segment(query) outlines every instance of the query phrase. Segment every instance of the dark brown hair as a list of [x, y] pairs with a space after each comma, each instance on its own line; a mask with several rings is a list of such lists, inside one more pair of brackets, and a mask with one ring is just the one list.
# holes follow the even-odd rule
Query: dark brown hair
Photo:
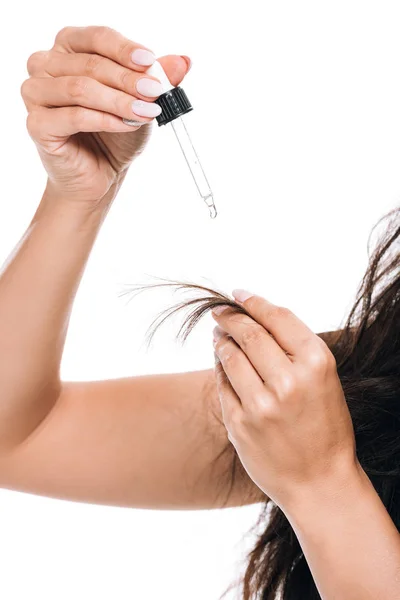
[[[383, 222], [386, 226], [372, 253], [369, 246], [371, 237], [368, 242], [369, 265], [357, 291], [355, 302], [343, 326], [330, 335], [320, 334], [335, 356], [337, 368], [354, 425], [357, 454], [360, 464], [369, 477], [397, 528], [400, 530], [400, 278], [399, 274], [400, 256], [400, 240], [399, 207], [391, 211], [378, 222], [371, 233]], [[276, 600], [280, 592], [282, 600], [321, 600], [298, 540], [284, 513], [266, 497], [259, 518], [252, 531], [265, 523], [265, 531], [258, 535], [257, 543], [249, 554], [247, 569], [241, 582], [243, 600]], [[149, 344], [157, 328], [173, 314], [184, 308], [191, 309], [177, 335], [183, 342], [203, 315], [219, 304], [229, 305], [239, 312], [248, 314], [244, 307], [222, 292], [203, 286], [180, 281], [160, 280], [164, 282], [133, 287], [138, 291], [152, 287], [169, 286], [201, 292], [200, 296], [181, 302], [161, 313], [151, 325], [147, 339]], [[232, 485], [238, 458], [233, 452]]]

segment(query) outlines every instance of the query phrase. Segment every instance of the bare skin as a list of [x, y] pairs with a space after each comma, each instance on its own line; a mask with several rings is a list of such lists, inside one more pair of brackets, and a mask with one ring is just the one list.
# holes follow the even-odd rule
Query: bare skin
[[[79, 501], [151, 508], [200, 508], [221, 506], [227, 501], [234, 453], [223, 425], [213, 370], [80, 383], [60, 381], [59, 369], [73, 301], [89, 255], [98, 232], [133, 160], [142, 152], [150, 136], [153, 119], [132, 113], [131, 103], [137, 98], [151, 105], [153, 99], [135, 92], [135, 86], [150, 64], [139, 66], [130, 61], [132, 52], [147, 47], [126, 39], [114, 30], [100, 27], [70, 28], [59, 31], [52, 49], [34, 53], [28, 60], [29, 77], [22, 85], [21, 92], [28, 111], [27, 125], [48, 174], [47, 186], [30, 226], [3, 268], [0, 279], [0, 374], [1, 388], [0, 411], [0, 486]], [[259, 500], [263, 495], [238, 466], [237, 481], [227, 505]], [[178, 85], [188, 71], [188, 58], [170, 55], [159, 59], [172, 83]], [[122, 117], [143, 122], [142, 128], [124, 125]]]
[[244, 290], [233, 290], [236, 300], [244, 305], [248, 314], [240, 314], [225, 306], [214, 307], [213, 315], [218, 324], [214, 330], [217, 382], [224, 423], [242, 464], [251, 478], [284, 513], [296, 534], [322, 600], [353, 600], [398, 599], [400, 592], [400, 534], [358, 459], [353, 424], [337, 369], [335, 358], [325, 342], [316, 335], [290, 310]]
[[[0, 383], [0, 485], [7, 488], [78, 501], [150, 508], [208, 508], [239, 505], [262, 501], [266, 496], [251, 479], [237, 460], [235, 484], [230, 489], [234, 452], [223, 421], [213, 368], [197, 372], [147, 376], [95, 382], [61, 382], [59, 371], [73, 301], [88, 258], [98, 232], [133, 160], [144, 148], [151, 132], [151, 119], [132, 114], [131, 103], [136, 97], [149, 103], [153, 100], [132, 92], [147, 66], [134, 65], [129, 57], [135, 49], [144, 47], [107, 28], [64, 28], [57, 36], [52, 50], [32, 54], [28, 61], [29, 78], [22, 84], [22, 93], [28, 112], [28, 130], [37, 147], [48, 176], [46, 189], [30, 225], [3, 269], [0, 279]], [[188, 62], [180, 56], [167, 56], [159, 59], [173, 84], [178, 85], [187, 73]], [[122, 123], [121, 117], [143, 121], [144, 126], [135, 129]]]
[[[28, 61], [29, 76], [21, 90], [28, 112], [27, 124], [48, 175], [47, 187], [29, 227], [3, 269], [0, 278], [0, 485], [7, 488], [78, 501], [147, 508], [213, 508], [259, 502], [269, 496], [280, 506], [294, 529], [323, 600], [353, 600], [398, 599], [400, 594], [400, 535], [355, 455], [354, 434], [333, 358], [324, 342], [334, 333], [315, 335], [286, 308], [253, 296], [243, 300], [251, 317], [221, 312], [215, 316], [220, 327], [215, 346], [217, 367], [197, 372], [147, 376], [92, 382], [63, 382], [60, 377], [60, 365], [73, 301], [95, 238], [134, 158], [143, 150], [151, 132], [151, 118], [138, 116], [131, 109], [135, 97], [148, 109], [154, 99], [133, 92], [146, 67], [133, 64], [130, 57], [134, 50], [146, 48], [105, 27], [61, 29], [51, 50], [33, 54]], [[177, 86], [187, 73], [188, 63], [182, 56], [167, 56], [160, 59], [172, 83]], [[124, 125], [122, 118], [143, 120], [141, 128]], [[232, 482], [233, 457], [238, 457]]]

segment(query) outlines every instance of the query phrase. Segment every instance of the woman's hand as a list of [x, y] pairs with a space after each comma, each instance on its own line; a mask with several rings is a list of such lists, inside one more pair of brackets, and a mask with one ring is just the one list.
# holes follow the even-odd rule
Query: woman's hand
[[264, 493], [286, 512], [291, 509], [300, 493], [320, 490], [329, 483], [334, 492], [336, 485], [346, 485], [347, 478], [358, 471], [359, 465], [356, 457], [353, 425], [336, 367], [335, 359], [328, 346], [289, 310], [272, 304], [261, 297], [236, 290], [234, 296], [254, 318], [235, 312], [224, 306], [220, 314], [213, 314], [220, 327], [215, 328], [216, 376], [224, 422], [228, 432], [228, 436], [248, 474]]
[[[27, 128], [37, 147], [53, 190], [63, 196], [97, 204], [112, 189], [117, 189], [133, 159], [141, 153], [149, 137], [153, 118], [159, 114], [161, 108], [153, 102], [162, 92], [159, 80], [144, 73], [155, 60], [155, 55], [144, 46], [129, 40], [111, 28], [93, 26], [89, 27], [66, 27], [57, 34], [53, 48], [48, 51], [36, 52], [30, 56], [27, 66], [30, 78], [24, 81], [21, 88], [21, 93], [28, 111]], [[181, 56], [168, 55], [159, 60], [173, 85], [179, 85], [189, 69], [189, 61]], [[143, 126], [133, 127], [124, 123], [122, 118], [143, 122]], [[144, 87], [149, 79], [150, 87]]]

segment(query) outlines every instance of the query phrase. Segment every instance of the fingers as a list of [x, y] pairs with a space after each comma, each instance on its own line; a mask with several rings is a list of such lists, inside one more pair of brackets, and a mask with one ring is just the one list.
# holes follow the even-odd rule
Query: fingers
[[173, 86], [178, 86], [182, 81], [187, 74], [190, 67], [191, 63], [183, 58], [183, 56], [177, 55], [167, 55], [157, 59], [163, 68], [168, 77], [169, 80]]
[[[82, 131], [126, 132], [147, 123], [160, 114], [161, 109], [154, 101], [164, 90], [157, 79], [143, 72], [156, 60], [154, 54], [145, 46], [129, 40], [113, 29], [95, 26], [91, 27], [66, 27], [57, 34], [53, 49], [36, 52], [29, 57], [27, 67], [30, 78], [21, 85], [21, 93], [28, 110], [35, 113], [28, 117], [29, 130], [33, 138], [40, 132], [47, 137], [65, 136]], [[169, 55], [160, 59], [173, 85], [178, 85], [188, 71], [191, 63], [180, 56]], [[72, 118], [71, 123], [56, 120]], [[50, 129], [46, 132], [46, 122]]]
[[248, 316], [234, 311], [228, 308], [218, 315], [212, 312], [214, 318], [223, 329], [234, 339], [237, 344], [243, 351], [254, 368], [265, 383], [270, 384], [276, 379], [280, 372], [290, 366], [291, 362], [282, 349], [263, 326], [258, 323]]
[[98, 111], [76, 106], [71, 106], [60, 108], [40, 108], [31, 111], [27, 118], [27, 128], [30, 135], [34, 140], [40, 141], [42, 140], [51, 141], [72, 135], [79, 132], [126, 132], [131, 131], [136, 128], [124, 123], [120, 118], [105, 112]]
[[309, 327], [287, 308], [273, 304], [262, 297], [256, 295], [252, 295], [242, 303], [244, 307], [258, 323], [271, 333], [276, 341], [283, 350], [289, 354], [293, 361], [301, 361], [303, 355], [306, 348], [311, 344], [316, 343], [320, 340]]
[[[87, 53], [101, 55], [123, 66], [140, 71], [143, 71], [153, 64], [156, 58], [153, 52], [144, 46], [130, 40], [112, 28], [101, 26], [90, 26], [88, 27], [65, 27], [56, 35], [54, 48], [64, 52]], [[133, 55], [134, 51], [139, 51]]]
[[48, 107], [79, 106], [112, 114], [123, 118], [146, 122], [161, 113], [161, 108], [155, 103], [142, 101], [124, 92], [109, 87], [89, 77], [81, 76], [64, 76], [55, 78], [49, 77], [32, 77], [24, 82], [21, 91], [23, 97], [28, 110], [38, 106]]
[[214, 336], [216, 340], [214, 347], [224, 370], [232, 386], [243, 405], [249, 407], [260, 398], [265, 398], [266, 389], [263, 382], [259, 375], [246, 355], [231, 337], [218, 330], [218, 328], [214, 330]]
[[235, 420], [236, 415], [240, 415], [243, 411], [243, 407], [237, 394], [231, 385], [229, 380], [219, 359], [217, 359], [215, 367], [215, 373], [217, 389], [222, 411], [222, 417], [226, 427]]
[[[162, 86], [158, 79], [148, 75], [144, 75], [122, 66], [105, 57], [93, 54], [66, 54], [55, 51], [44, 53], [40, 52], [36, 58], [33, 54], [28, 61], [28, 71], [31, 76], [38, 77], [50, 76], [55, 78], [65, 76], [81, 76], [90, 77], [105, 85], [125, 92], [141, 99], [155, 98], [163, 92]], [[144, 94], [143, 81], [148, 82], [150, 94]], [[180, 62], [185, 62], [182, 58]]]

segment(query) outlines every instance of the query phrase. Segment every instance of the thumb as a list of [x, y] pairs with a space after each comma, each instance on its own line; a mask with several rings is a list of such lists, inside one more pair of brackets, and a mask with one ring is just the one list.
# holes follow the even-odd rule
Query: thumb
[[180, 84], [186, 75], [189, 70], [190, 66], [190, 61], [189, 57], [187, 57], [176, 55], [167, 55], [157, 59], [163, 68], [169, 80], [174, 87]]

